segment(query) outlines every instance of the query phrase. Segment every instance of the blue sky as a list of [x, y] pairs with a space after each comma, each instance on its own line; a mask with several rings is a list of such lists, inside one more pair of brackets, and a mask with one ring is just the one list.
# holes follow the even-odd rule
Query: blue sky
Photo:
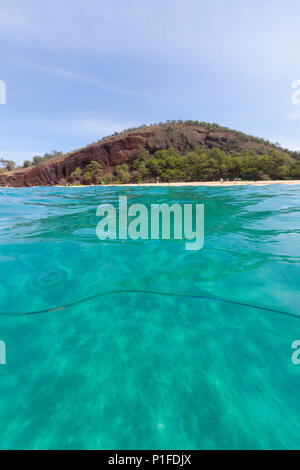
[[116, 0], [111, 2], [98, 0], [0, 0], [0, 79], [6, 83], [7, 90], [6, 105], [0, 105], [0, 158], [13, 159], [19, 163], [54, 149], [68, 151], [85, 145], [123, 128], [171, 119], [193, 119], [217, 123], [278, 142], [289, 148], [300, 150], [300, 106], [291, 103], [292, 81], [300, 79], [300, 1], [250, 0], [246, 2], [239, 0]]

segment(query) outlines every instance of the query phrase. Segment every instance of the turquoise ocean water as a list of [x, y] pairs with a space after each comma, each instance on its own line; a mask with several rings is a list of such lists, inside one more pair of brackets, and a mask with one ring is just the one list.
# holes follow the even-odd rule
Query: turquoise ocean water
[[[267, 187], [190, 188], [119, 188], [115, 187], [0, 189], [0, 339], [6, 343], [7, 365], [0, 365], [0, 449], [300, 449], [300, 367], [291, 363], [292, 342], [300, 338], [300, 186], [272, 185]], [[205, 245], [201, 251], [185, 251], [183, 241], [174, 240], [152, 241], [99, 241], [95, 231], [97, 223], [96, 208], [101, 203], [117, 204], [119, 195], [126, 195], [129, 203], [203, 203], [205, 207]], [[238, 303], [269, 307], [270, 311]], [[285, 315], [272, 309], [295, 314], [298, 318]], [[41, 310], [50, 310], [41, 314], [31, 314]], [[234, 303], [223, 302], [216, 296]], [[70, 304], [67, 308], [52, 310]]]

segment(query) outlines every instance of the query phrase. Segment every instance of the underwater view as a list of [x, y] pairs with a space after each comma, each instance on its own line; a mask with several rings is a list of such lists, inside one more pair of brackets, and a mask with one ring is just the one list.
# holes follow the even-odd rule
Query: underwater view
[[[101, 187], [9, 189], [2, 188], [0, 194], [0, 339], [6, 344], [6, 364], [1, 366], [0, 432], [2, 449], [273, 449], [292, 449], [300, 446], [300, 405], [298, 388], [300, 369], [292, 360], [292, 343], [300, 338], [299, 290], [300, 268], [300, 186], [258, 186], [218, 188], [193, 187], [185, 188], [143, 187], [139, 188]], [[203, 250], [186, 251], [182, 240], [99, 240], [96, 235], [98, 204], [115, 204], [120, 195], [126, 195], [130, 203], [204, 203], [205, 217], [205, 240]]]

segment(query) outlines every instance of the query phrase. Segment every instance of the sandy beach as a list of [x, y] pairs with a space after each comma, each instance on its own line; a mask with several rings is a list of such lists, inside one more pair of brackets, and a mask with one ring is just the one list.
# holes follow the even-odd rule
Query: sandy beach
[[[293, 185], [300, 184], [300, 180], [276, 180], [272, 181], [227, 181], [221, 182], [217, 181], [203, 182], [183, 182], [161, 183], [153, 183], [131, 184], [123, 184], [119, 186], [172, 186], [176, 187], [185, 186], [221, 186], [219, 187], [226, 186], [243, 186], [247, 185], [262, 186], [273, 184], [289, 184]], [[118, 186], [116, 185], [108, 185], [111, 186]]]
[[[168, 182], [160, 183], [146, 183], [136, 184], [130, 183], [126, 184], [92, 185], [93, 186], [105, 186], [136, 187], [166, 187], [170, 186], [174, 187], [195, 186], [210, 186], [214, 187], [243, 186], [249, 185], [256, 186], [263, 186], [275, 184], [296, 185], [300, 185], [300, 180], [273, 180], [271, 181], [226, 181], [222, 182], [218, 181], [200, 182], [176, 182], [166, 183]], [[82, 187], [86, 185], [69, 185], [65, 187], [73, 187], [71, 188]], [[64, 187], [61, 185], [56, 185], [56, 187]]]
[[[135, 184], [131, 183], [125, 184], [111, 184], [107, 185], [103, 184], [97, 185], [53, 185], [53, 187], [78, 188], [91, 186], [98, 187], [152, 187], [169, 187], [200, 186], [222, 187], [237, 186], [245, 186], [249, 185], [256, 186], [263, 186], [276, 184], [295, 185], [300, 185], [300, 180], [273, 180], [271, 181], [226, 181], [222, 182], [218, 181], [200, 182], [176, 182], [166, 183], [168, 182], [160, 183], [147, 183]], [[31, 188], [40, 187], [38, 186], [12, 187], [10, 186], [0, 186], [0, 188], [14, 189]]]

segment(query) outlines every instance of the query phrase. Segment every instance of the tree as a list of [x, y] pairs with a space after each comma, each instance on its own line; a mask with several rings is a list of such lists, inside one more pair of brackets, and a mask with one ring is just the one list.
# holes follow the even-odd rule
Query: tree
[[101, 179], [103, 175], [103, 170], [101, 164], [100, 164], [96, 161], [91, 161], [85, 168], [85, 169], [91, 176], [91, 182], [95, 184], [97, 184], [101, 182]]
[[114, 181], [114, 176], [113, 174], [108, 172], [108, 173], [105, 174], [102, 179], [105, 185], [106, 184], [112, 184]]
[[15, 162], [11, 160], [0, 159], [0, 165], [2, 165], [2, 167], [8, 171], [12, 171], [15, 167]]
[[45, 153], [44, 155], [43, 160], [48, 160], [56, 157], [64, 155], [63, 154], [63, 152], [54, 150], [53, 150], [49, 153]]
[[31, 166], [32, 165], [31, 161], [27, 160], [25, 160], [23, 164], [23, 168], [27, 168]]
[[295, 164], [293, 164], [290, 170], [289, 176], [293, 179], [300, 179], [300, 162], [297, 161]]
[[37, 165], [43, 161], [43, 157], [39, 156], [34, 156], [33, 159], [33, 165]]
[[84, 184], [89, 185], [92, 183], [93, 178], [91, 173], [89, 172], [85, 172], [83, 178], [83, 180]]
[[80, 181], [82, 177], [82, 173], [83, 173], [81, 169], [82, 168], [77, 167], [71, 174], [70, 177], [71, 182]]
[[126, 164], [121, 164], [123, 165], [118, 165], [116, 168], [116, 178], [118, 182], [125, 184], [130, 182], [131, 178], [131, 176], [128, 170], [128, 165]]

